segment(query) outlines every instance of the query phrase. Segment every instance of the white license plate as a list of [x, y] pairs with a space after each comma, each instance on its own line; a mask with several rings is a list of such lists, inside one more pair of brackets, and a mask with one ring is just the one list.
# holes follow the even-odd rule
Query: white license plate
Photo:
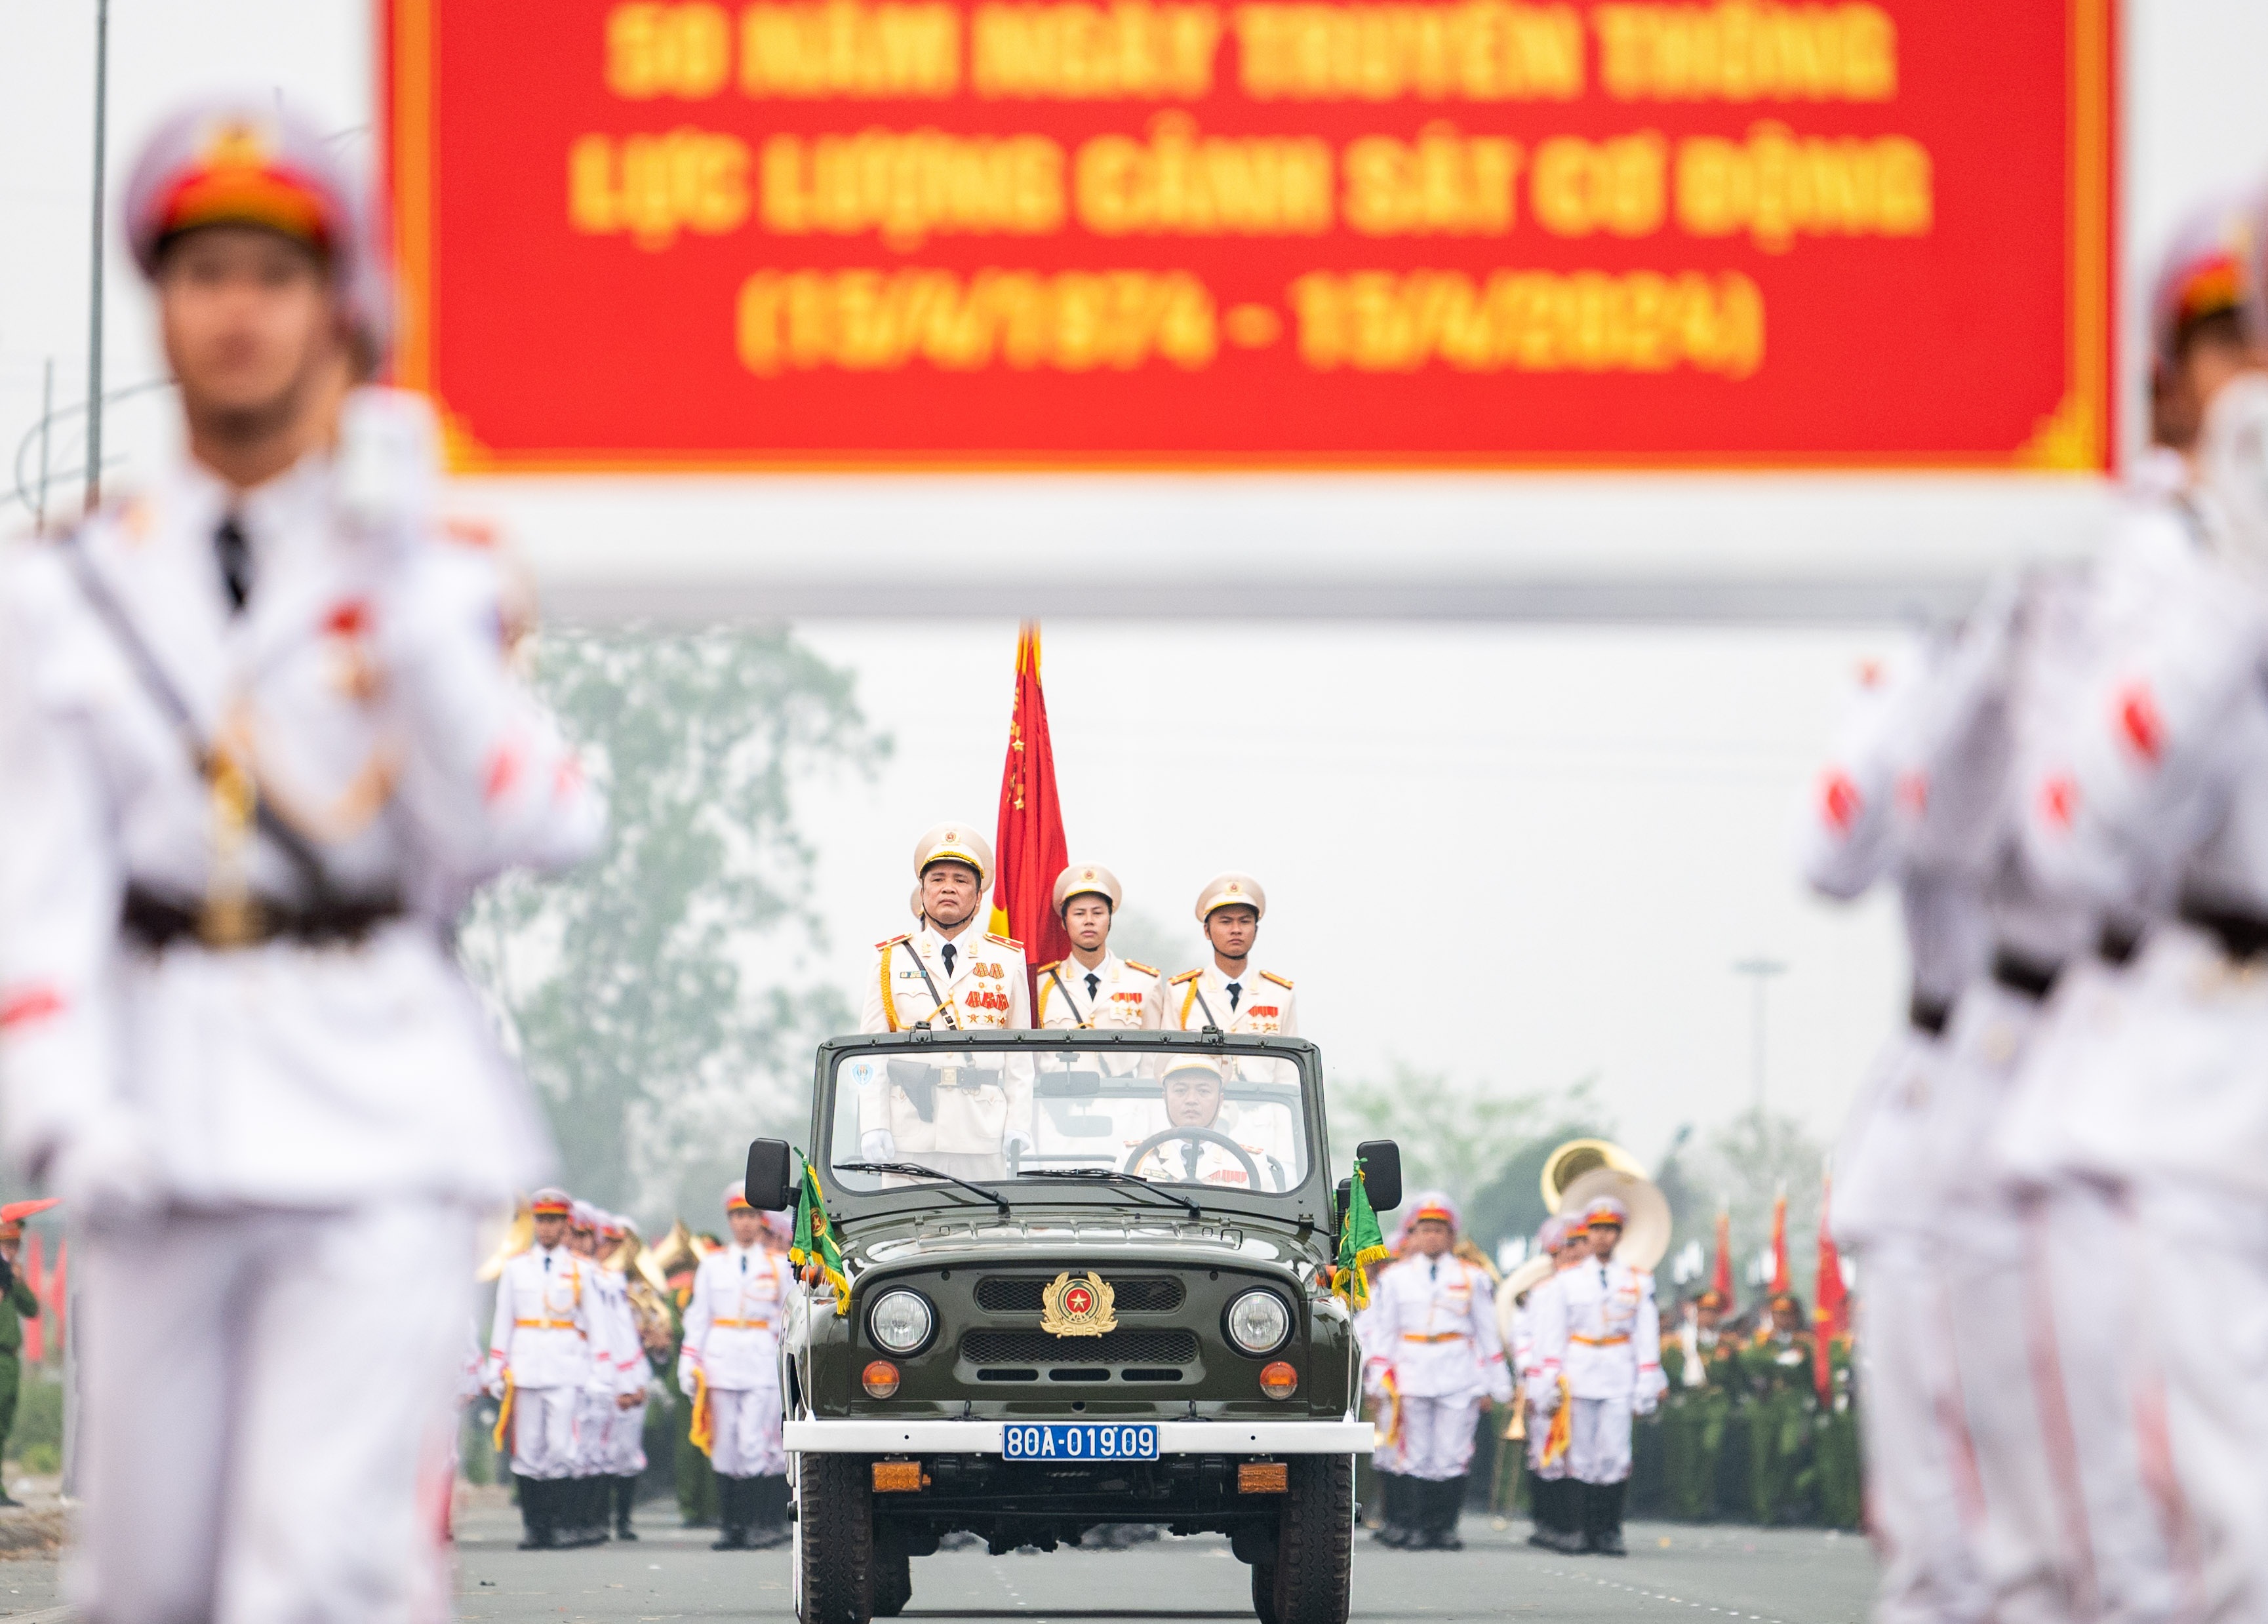
[[1078, 1461], [1098, 1460], [1152, 1460], [1159, 1458], [1159, 1429], [1155, 1424], [1091, 1422], [1050, 1423], [1010, 1423], [1004, 1429], [1004, 1456], [1009, 1459]]

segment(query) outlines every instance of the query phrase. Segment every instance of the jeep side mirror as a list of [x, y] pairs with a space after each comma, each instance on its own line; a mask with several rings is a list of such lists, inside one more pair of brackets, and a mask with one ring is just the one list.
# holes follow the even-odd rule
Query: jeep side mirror
[[785, 1141], [773, 1139], [756, 1139], [749, 1146], [745, 1172], [745, 1195], [750, 1206], [759, 1210], [784, 1210], [794, 1206], [798, 1193], [792, 1175], [793, 1150]]
[[1381, 1212], [1392, 1210], [1402, 1203], [1403, 1196], [1403, 1179], [1398, 1144], [1391, 1140], [1362, 1142], [1357, 1148], [1357, 1159], [1362, 1164], [1367, 1196], [1373, 1209]]
[[1336, 1187], [1333, 1213], [1333, 1229], [1335, 1232], [1344, 1227], [1351, 1201], [1352, 1180], [1351, 1177], [1340, 1179]]

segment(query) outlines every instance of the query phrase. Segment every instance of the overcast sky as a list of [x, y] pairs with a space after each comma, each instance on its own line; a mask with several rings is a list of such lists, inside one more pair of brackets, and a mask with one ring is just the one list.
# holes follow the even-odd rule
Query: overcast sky
[[[1901, 1002], [1898, 945], [1887, 908], [1829, 909], [1801, 896], [1787, 868], [1791, 811], [1852, 667], [1893, 633], [1081, 622], [1049, 627], [1046, 666], [1072, 854], [1116, 867], [1137, 911], [1170, 930], [1195, 962], [1194, 893], [1215, 869], [1244, 866], [1264, 879], [1272, 902], [1259, 958], [1298, 981], [1304, 1021], [1341, 1069], [1371, 1070], [1398, 1060], [1525, 1089], [1595, 1074], [1634, 1147], [1651, 1156], [1681, 1121], [1712, 1122], [1750, 1098], [1749, 1003], [1732, 961], [1761, 951], [1790, 966], [1771, 994], [1770, 1096], [1828, 1133]], [[898, 743], [880, 782], [804, 785], [833, 939], [825, 969], [853, 989], [869, 944], [903, 927], [909, 840], [932, 820], [994, 816], [1015, 632], [1008, 619], [946, 625], [828, 621], [800, 628], [826, 654], [857, 669], [867, 711]], [[43, 361], [55, 361], [60, 401], [84, 397], [92, 0], [0, 0], [0, 205], [10, 223], [0, 257], [0, 448], [11, 455], [38, 413]], [[2259, 64], [2268, 61], [2268, 7], [2255, 0], [2132, 0], [2127, 49], [2126, 276], [2130, 322], [2139, 268], [2191, 199], [2268, 169]], [[138, 135], [180, 95], [224, 85], [282, 88], [344, 132], [368, 128], [370, 19], [364, 5], [303, 0], [115, 0], [112, 18], [113, 183]], [[156, 377], [145, 305], [129, 269], [113, 255], [107, 378], [113, 388]], [[127, 480], [166, 452], [170, 423], [156, 400], [120, 408], [109, 433]], [[1767, 541], [1810, 546], [1773, 489], [1719, 482], [1712, 498]], [[637, 502], [637, 489], [610, 481], [578, 492], [595, 501]], [[556, 521], [557, 502], [521, 505], [536, 525]], [[510, 514], [512, 492], [482, 494]]]

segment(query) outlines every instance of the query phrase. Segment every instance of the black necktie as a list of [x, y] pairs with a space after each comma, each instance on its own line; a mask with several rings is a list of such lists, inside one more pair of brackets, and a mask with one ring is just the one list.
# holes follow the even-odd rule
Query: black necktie
[[956, 950], [953, 944], [946, 943], [942, 949], [945, 968], [949, 980], [954, 975], [954, 964]]
[[747, 1257], [744, 1253], [740, 1260], [740, 1271], [744, 1277], [747, 1272]]
[[1098, 994], [1099, 987], [1099, 974], [1090, 972], [1086, 975], [1085, 979], [1091, 1003]]
[[1185, 1176], [1187, 1181], [1197, 1182], [1200, 1148], [1195, 1142], [1187, 1142], [1184, 1146]]
[[548, 1253], [543, 1259], [543, 1266], [547, 1273], [550, 1272], [552, 1262], [552, 1258]]
[[225, 588], [229, 598], [232, 614], [240, 614], [247, 603], [254, 580], [254, 568], [247, 538], [234, 513], [225, 516], [214, 533], [214, 546]]
[[1226, 988], [1233, 1013], [1237, 1010], [1241, 992], [1241, 982], [1230, 981]]

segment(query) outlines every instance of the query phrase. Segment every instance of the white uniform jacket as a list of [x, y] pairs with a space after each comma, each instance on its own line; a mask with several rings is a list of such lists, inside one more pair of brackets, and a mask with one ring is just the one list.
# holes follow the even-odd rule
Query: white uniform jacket
[[[1159, 971], [1106, 952], [1102, 964], [1092, 973], [1074, 958], [1042, 967], [1036, 973], [1037, 998], [1035, 1025], [1042, 1029], [1160, 1030], [1164, 1021], [1163, 979]], [[1087, 983], [1091, 974], [1096, 984], [1091, 989]]]
[[[1291, 1181], [1291, 1173], [1281, 1157], [1263, 1145], [1244, 1141], [1226, 1123], [1215, 1122], [1215, 1130], [1227, 1133], [1244, 1150], [1260, 1177], [1256, 1187], [1243, 1162], [1222, 1145], [1208, 1140], [1169, 1139], [1152, 1148], [1130, 1171], [1145, 1178], [1168, 1182], [1195, 1182], [1273, 1192], [1283, 1190]], [[1141, 1141], [1127, 1141], [1128, 1151]]]
[[1576, 1399], [1622, 1399], [1647, 1408], [1667, 1385], [1660, 1370], [1658, 1316], [1652, 1275], [1615, 1261], [1592, 1259], [1562, 1271], [1529, 1299], [1535, 1317], [1537, 1379], [1553, 1384], [1564, 1373]]
[[710, 1387], [729, 1392], [773, 1388], [778, 1385], [777, 1349], [793, 1281], [786, 1258], [757, 1246], [743, 1248], [735, 1244], [711, 1253], [701, 1261], [684, 1320], [680, 1370], [681, 1385], [690, 1393], [695, 1371], [703, 1374]]
[[608, 1334], [604, 1308], [597, 1289], [597, 1268], [563, 1246], [548, 1250], [538, 1246], [509, 1260], [499, 1280], [488, 1360], [488, 1385], [491, 1393], [502, 1394], [507, 1373], [515, 1387], [529, 1389], [581, 1389], [593, 1385], [599, 1373], [598, 1357]]
[[867, 1033], [902, 1032], [926, 1020], [934, 1030], [1025, 1030], [1031, 1026], [1027, 968], [1022, 946], [1008, 938], [970, 928], [952, 940], [954, 964], [949, 974], [945, 966], [946, 939], [925, 924], [915, 932], [876, 944], [874, 964], [865, 981], [860, 1031]]
[[1502, 1402], [1512, 1397], [1511, 1381], [1496, 1318], [1491, 1282], [1485, 1270], [1448, 1253], [1434, 1259], [1413, 1253], [1402, 1258], [1381, 1275], [1363, 1333], [1375, 1342], [1365, 1355], [1382, 1357], [1389, 1363], [1399, 1393], [1411, 1398], [1464, 1398], [1483, 1394]]
[[[454, 962], [447, 931], [472, 888], [512, 864], [558, 867], [591, 853], [603, 833], [603, 808], [550, 717], [511, 673], [500, 640], [502, 573], [487, 551], [451, 540], [424, 515], [351, 520], [328, 458], [313, 453], [264, 486], [239, 496], [193, 463], [96, 515], [71, 542], [0, 547], [0, 1111], [9, 1150], [64, 1190], [99, 1165], [111, 1186], [194, 1204], [331, 1209], [402, 1194], [498, 1204], [548, 1172], [549, 1136]], [[154, 947], [122, 924], [129, 898], [160, 898], [187, 915], [235, 878], [270, 908], [306, 906], [314, 885], [273, 834], [235, 836], [151, 669], [202, 745], [250, 765], [263, 802], [313, 848], [333, 895], [398, 898], [401, 910], [352, 939], [214, 948], [187, 934]], [[232, 509], [255, 568], [248, 606], [231, 615], [214, 536]]]
[[597, 1286], [608, 1320], [605, 1358], [613, 1393], [643, 1395], [648, 1387], [651, 1373], [627, 1290], [627, 1275], [622, 1271], [600, 1267], [596, 1271]]
[[1163, 1025], [1166, 1030], [1197, 1032], [1211, 1025], [1227, 1033], [1293, 1036], [1299, 1034], [1292, 981], [1272, 973], [1251, 967], [1237, 981], [1240, 990], [1233, 1008], [1228, 989], [1229, 981], [1214, 964], [1174, 976], [1166, 990]]

